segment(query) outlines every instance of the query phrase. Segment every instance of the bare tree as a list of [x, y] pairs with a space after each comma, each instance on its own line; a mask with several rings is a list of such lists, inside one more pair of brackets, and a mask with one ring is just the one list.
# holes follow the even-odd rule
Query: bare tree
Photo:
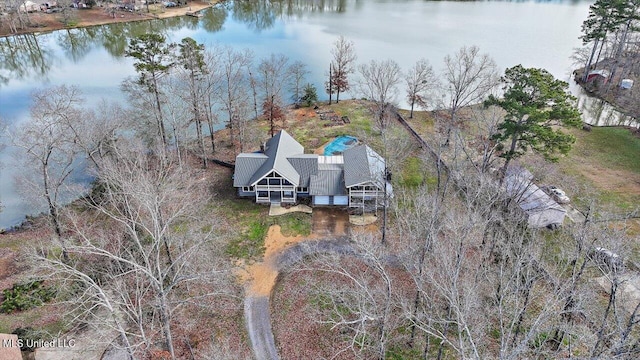
[[469, 163], [478, 171], [482, 173], [488, 172], [495, 164], [500, 144], [494, 140], [494, 136], [498, 133], [498, 126], [502, 121], [504, 116], [504, 112], [495, 107], [488, 108], [473, 108], [469, 110], [470, 120], [475, 129], [473, 135], [465, 137], [462, 132], [456, 132], [454, 139], [456, 149], [463, 153]]
[[410, 105], [410, 114], [409, 118], [413, 118], [414, 105], [423, 109], [427, 108], [434, 100], [434, 92], [438, 87], [438, 81], [433, 70], [433, 69], [426, 59], [421, 59], [405, 74], [404, 78], [406, 85], [406, 90], [407, 100]]
[[214, 51], [206, 51], [205, 56], [205, 64], [207, 64], [207, 73], [204, 79], [205, 94], [206, 94], [204, 101], [205, 117], [210, 140], [212, 153], [215, 153], [216, 149], [215, 142], [215, 127], [219, 122], [217, 105], [221, 98], [222, 84], [223, 75], [219, 65], [221, 62], [221, 54], [218, 48], [214, 48]]
[[[185, 91], [184, 86], [185, 84], [180, 77], [174, 76], [165, 80], [165, 85], [168, 96], [164, 103], [165, 122], [173, 140], [173, 147], [177, 155], [178, 162], [182, 163], [182, 152], [186, 147], [188, 142], [190, 125], [194, 123], [192, 116], [192, 104], [184, 101]], [[201, 151], [204, 145], [198, 140]], [[198, 135], [196, 130], [196, 136]]]
[[475, 46], [463, 47], [452, 55], [448, 55], [444, 58], [443, 85], [443, 91], [446, 97], [449, 116], [446, 127], [447, 138], [444, 145], [448, 145], [452, 129], [458, 126], [458, 122], [457, 115], [460, 108], [473, 104], [482, 102], [499, 83], [499, 77], [494, 60], [490, 58], [488, 54], [479, 54], [479, 48]]
[[248, 104], [248, 75], [245, 70], [251, 65], [253, 54], [249, 51], [240, 52], [228, 47], [224, 47], [216, 51], [220, 53], [220, 62], [216, 65], [221, 68], [221, 85], [219, 95], [222, 105], [227, 115], [227, 126], [230, 132], [230, 141], [235, 146], [236, 139], [235, 136], [236, 129], [235, 128], [239, 118], [238, 111], [240, 104]]
[[[143, 357], [135, 352], [153, 350], [158, 327], [165, 348], [174, 360], [176, 356], [175, 343], [179, 341], [174, 335], [174, 313], [187, 302], [225, 293], [224, 286], [209, 292], [207, 283], [227, 282], [225, 267], [220, 261], [220, 244], [214, 241], [219, 238], [209, 220], [203, 223], [195, 216], [206, 203], [192, 170], [179, 164], [171, 154], [160, 157], [149, 155], [140, 144], [125, 144], [121, 142], [111, 158], [104, 161], [99, 176], [102, 192], [87, 198], [88, 211], [82, 214], [69, 214], [72, 220], [69, 253], [73, 255], [74, 266], [49, 256], [37, 256], [37, 260], [60, 279], [76, 285], [71, 290], [80, 289], [80, 295], [70, 299], [77, 307], [77, 316], [114, 327], [121, 336], [122, 344], [133, 358]], [[209, 230], [200, 231], [206, 223]]]
[[[383, 158], [387, 159], [389, 146], [387, 127], [388, 127], [389, 119], [392, 115], [393, 102], [397, 91], [397, 86], [400, 81], [401, 72], [398, 64], [391, 60], [382, 61], [380, 62], [373, 60], [368, 64], [361, 64], [358, 68], [361, 77], [358, 81], [359, 92], [372, 101], [374, 117], [382, 138], [383, 150]], [[380, 174], [383, 180], [384, 192], [383, 219], [382, 232], [382, 243], [386, 242], [387, 214], [388, 198], [389, 196], [386, 182], [389, 180], [389, 173], [387, 161], [385, 161], [385, 165], [384, 174]]]
[[380, 131], [383, 132], [387, 124], [388, 115], [397, 94], [397, 86], [400, 81], [401, 72], [399, 66], [395, 61], [391, 60], [379, 61], [373, 60], [368, 64], [362, 64], [357, 68], [360, 75], [358, 82], [358, 89], [360, 93], [374, 103], [374, 116]]
[[97, 106], [95, 110], [89, 111], [84, 111], [80, 117], [73, 119], [69, 118], [66, 124], [70, 132], [69, 135], [74, 143], [80, 150], [82, 154], [88, 158], [92, 167], [99, 173], [101, 163], [104, 158], [109, 156], [113, 147], [120, 136], [122, 131], [125, 131], [127, 124], [127, 115], [125, 110], [121, 106], [116, 103], [109, 103], [105, 101], [101, 101]]
[[300, 61], [296, 61], [288, 67], [289, 79], [289, 89], [292, 94], [292, 99], [295, 105], [299, 106], [302, 100], [303, 94], [303, 89], [306, 83], [305, 80], [305, 76], [309, 74], [305, 64]]
[[288, 63], [289, 59], [285, 56], [281, 54], [272, 54], [267, 58], [263, 58], [258, 65], [257, 71], [259, 76], [259, 81], [264, 101], [271, 99], [275, 99], [281, 102], [284, 85], [288, 83], [292, 73], [288, 71]]
[[20, 0], [6, 0], [4, 7], [4, 11], [6, 11], [6, 15], [0, 17], [3, 23], [7, 23], [8, 26], [11, 33], [15, 33], [19, 30], [27, 28], [31, 23], [29, 16], [29, 12], [27, 11], [25, 2]]
[[336, 94], [336, 103], [338, 103], [340, 94], [342, 92], [348, 91], [350, 87], [349, 76], [354, 70], [353, 65], [357, 57], [355, 53], [354, 44], [352, 41], [348, 41], [344, 36], [340, 36], [334, 43], [334, 47], [330, 50], [333, 57], [333, 59], [330, 64], [330, 74], [327, 88], [331, 99], [331, 95], [334, 91]]
[[399, 320], [394, 318], [394, 282], [385, 247], [375, 243], [371, 234], [357, 234], [353, 236], [354, 259], [339, 259], [338, 255], [322, 254], [318, 255], [307, 265], [300, 265], [298, 271], [320, 272], [328, 274], [333, 280], [328, 284], [321, 284], [316, 290], [322, 297], [320, 307], [327, 310], [320, 313], [318, 321], [349, 335], [349, 339], [344, 347], [333, 356], [337, 359], [344, 351], [352, 351], [357, 358], [359, 353], [366, 358], [385, 359], [391, 333]]
[[210, 89], [207, 85], [206, 78], [208, 71], [203, 44], [197, 44], [192, 38], [184, 38], [179, 45], [178, 67], [186, 85], [188, 91], [179, 91], [178, 94], [185, 94], [181, 96], [182, 100], [189, 104], [189, 109], [192, 117], [191, 121], [195, 124], [196, 132], [196, 141], [200, 150], [200, 156], [202, 156], [203, 168], [207, 166], [203, 133], [203, 126], [206, 121], [207, 113], [205, 109], [206, 103]]
[[82, 100], [79, 90], [73, 87], [60, 86], [38, 91], [32, 95], [33, 103], [30, 110], [31, 114], [30, 121], [21, 126], [12, 137], [13, 145], [20, 148], [28, 160], [21, 163], [26, 167], [31, 167], [35, 174], [21, 180], [22, 185], [28, 187], [28, 193], [34, 193], [46, 202], [52, 227], [58, 239], [62, 242], [63, 230], [60, 214], [60, 209], [65, 200], [65, 192], [70, 186], [71, 175], [78, 165], [78, 156], [80, 152], [76, 142], [72, 124], [81, 122], [83, 115], [79, 108]]

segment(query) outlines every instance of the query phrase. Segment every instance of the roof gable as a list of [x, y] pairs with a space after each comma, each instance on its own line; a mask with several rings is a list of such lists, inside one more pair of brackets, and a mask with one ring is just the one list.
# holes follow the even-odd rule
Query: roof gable
[[383, 158], [372, 149], [365, 145], [361, 145], [345, 150], [343, 155], [344, 159], [344, 175], [345, 185], [347, 188], [364, 183], [369, 182], [373, 183], [381, 188], [385, 182], [385, 162]]
[[296, 155], [304, 154], [304, 147], [289, 135], [285, 130], [282, 130], [266, 142], [264, 154], [268, 157], [267, 161], [255, 172], [251, 178], [251, 185], [255, 185], [258, 181], [267, 175], [272, 171], [274, 171], [291, 182], [294, 186], [298, 186], [300, 182], [300, 175], [288, 160], [287, 158]]
[[268, 160], [267, 156], [261, 153], [243, 153], [236, 156], [235, 168], [233, 180], [233, 187], [246, 187], [251, 185], [251, 179], [257, 170]]

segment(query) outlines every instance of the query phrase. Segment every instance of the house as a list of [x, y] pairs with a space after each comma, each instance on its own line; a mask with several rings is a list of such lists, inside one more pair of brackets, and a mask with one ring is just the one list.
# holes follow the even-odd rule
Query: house
[[588, 73], [586, 80], [587, 82], [591, 82], [596, 80], [605, 84], [607, 83], [609, 76], [609, 71], [602, 69], [598, 70], [593, 70]]
[[383, 158], [365, 144], [345, 150], [342, 155], [324, 156], [304, 153], [304, 148], [285, 131], [282, 130], [265, 143], [261, 151], [252, 153], [241, 153], [236, 157], [234, 183], [240, 197], [254, 198], [257, 203], [280, 203], [289, 204], [296, 203], [301, 198], [311, 198], [312, 205], [323, 206], [340, 206], [359, 207], [369, 211], [384, 205], [385, 191], [388, 197], [392, 194], [392, 188], [385, 176], [385, 163]]
[[521, 210], [526, 214], [529, 226], [536, 228], [541, 228], [545, 227], [552, 228], [556, 228], [562, 224], [566, 215], [567, 211], [535, 184], [533, 182], [533, 176], [528, 170], [518, 167], [510, 167], [507, 172], [505, 178], [505, 186], [507, 194], [514, 198]]

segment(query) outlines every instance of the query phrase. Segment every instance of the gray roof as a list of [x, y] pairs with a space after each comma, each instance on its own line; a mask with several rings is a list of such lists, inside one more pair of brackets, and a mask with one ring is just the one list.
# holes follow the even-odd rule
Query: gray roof
[[310, 181], [310, 176], [318, 174], [318, 155], [314, 154], [302, 154], [287, 158], [288, 160], [300, 176], [300, 181], [298, 186], [303, 187], [309, 187]]
[[528, 170], [518, 167], [509, 168], [505, 177], [505, 184], [506, 192], [515, 199], [520, 208], [527, 214], [529, 226], [538, 228], [545, 227], [551, 224], [562, 224], [567, 211], [556, 202], [533, 182], [533, 176]]
[[385, 181], [384, 175], [385, 165], [384, 159], [368, 146], [364, 145], [360, 145], [349, 149], [346, 149], [343, 154], [344, 158], [344, 172], [345, 186], [348, 188], [357, 185], [369, 182], [376, 184], [381, 189]]
[[237, 156], [235, 164], [234, 181], [233, 187], [245, 187], [251, 185], [251, 179], [254, 174], [267, 160], [267, 156], [261, 153], [242, 153]]
[[283, 129], [265, 143], [265, 154], [268, 158], [256, 172], [251, 176], [250, 184], [254, 185], [262, 178], [267, 175], [272, 171], [276, 171], [281, 176], [287, 179], [295, 186], [299, 186], [300, 180], [300, 176], [296, 170], [286, 158], [304, 153], [304, 148]]
[[310, 180], [310, 185], [309, 194], [313, 196], [318, 195], [346, 195], [346, 193], [343, 178], [343, 168], [342, 164], [318, 164], [318, 170], [317, 175], [311, 175]]

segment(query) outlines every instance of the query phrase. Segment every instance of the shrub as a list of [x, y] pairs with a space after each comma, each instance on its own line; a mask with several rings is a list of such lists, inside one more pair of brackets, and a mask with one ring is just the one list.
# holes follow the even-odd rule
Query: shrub
[[55, 292], [53, 289], [43, 286], [43, 280], [36, 280], [30, 282], [14, 284], [12, 288], [3, 290], [3, 300], [0, 306], [0, 311], [4, 313], [10, 313], [27, 310], [41, 305], [46, 302], [54, 298]]

